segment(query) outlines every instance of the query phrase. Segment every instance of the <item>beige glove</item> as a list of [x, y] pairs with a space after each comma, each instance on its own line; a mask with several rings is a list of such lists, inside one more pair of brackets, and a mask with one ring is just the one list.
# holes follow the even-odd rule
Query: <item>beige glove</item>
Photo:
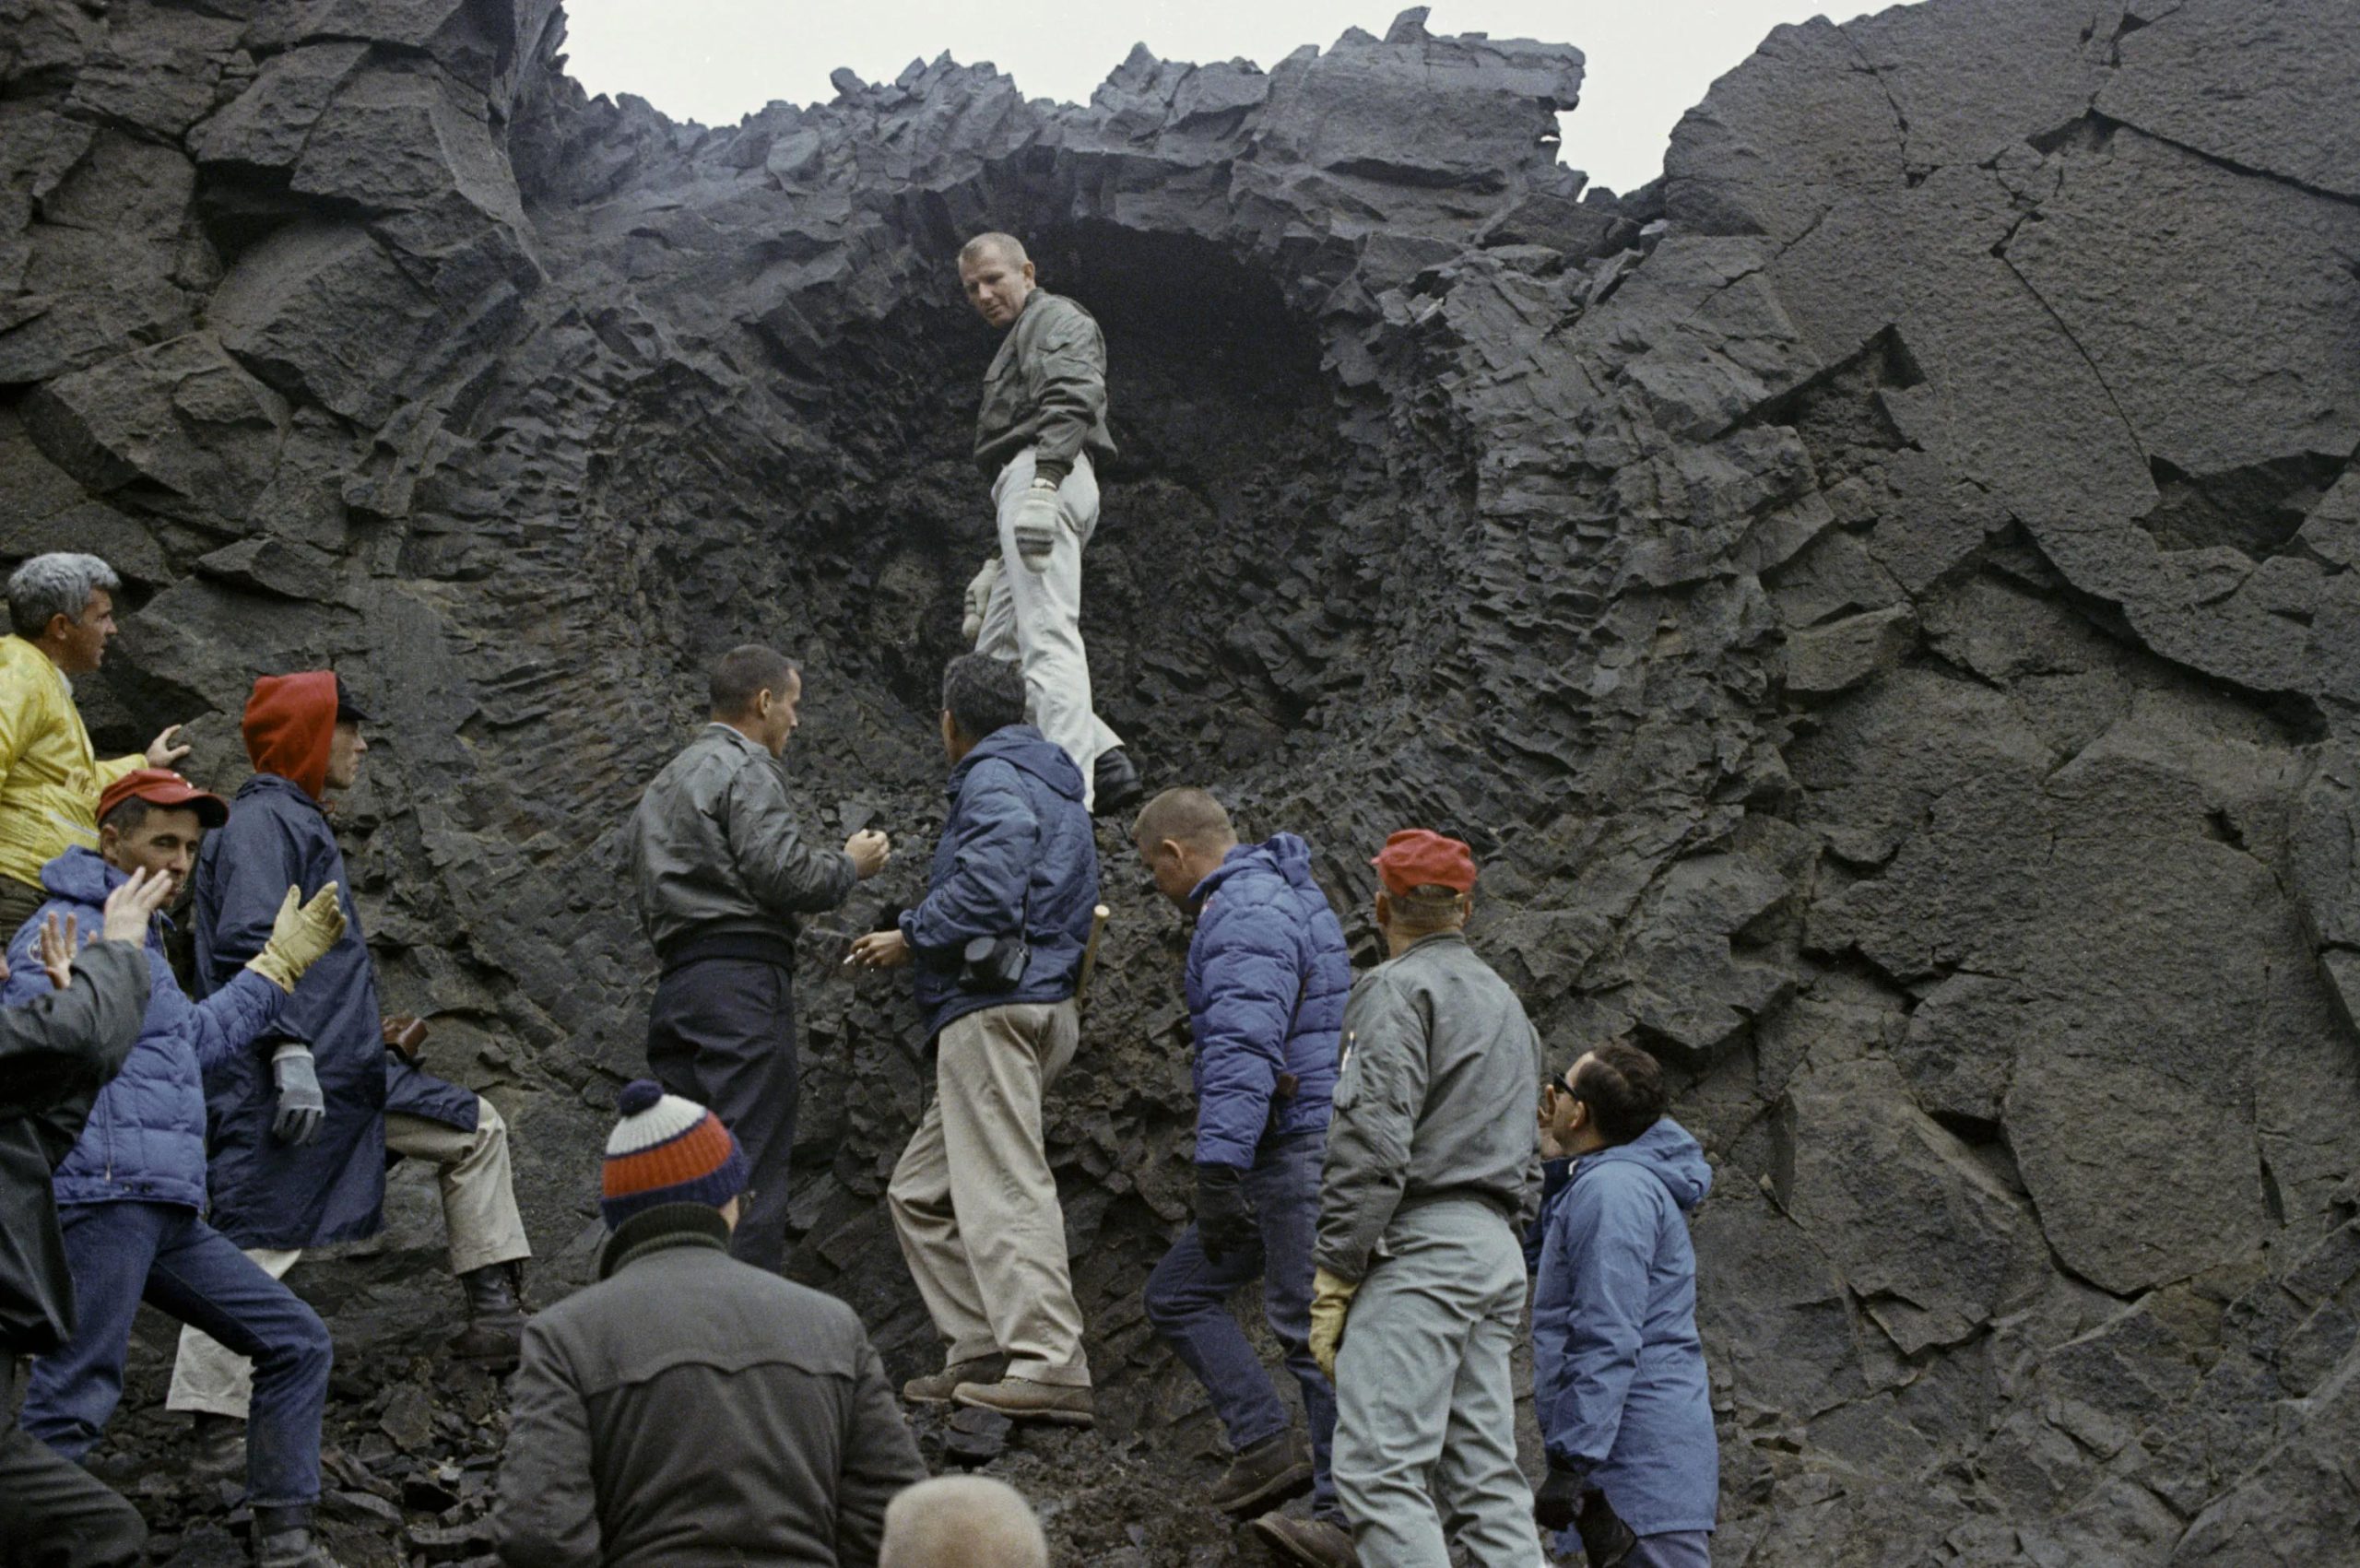
[[1062, 525], [1057, 488], [1037, 480], [1020, 500], [1009, 531], [1024, 566], [1036, 573], [1044, 572], [1051, 560], [1059, 528]]
[[1311, 1308], [1310, 1348], [1321, 1371], [1333, 1382], [1337, 1359], [1351, 1302], [1359, 1288], [1359, 1282], [1346, 1280], [1323, 1267], [1316, 1270]]
[[290, 885], [275, 919], [272, 932], [263, 949], [245, 965], [291, 995], [302, 974], [335, 946], [346, 930], [346, 921], [338, 901], [338, 885], [330, 881], [307, 903], [299, 903], [301, 889]]
[[992, 593], [998, 581], [1001, 569], [1000, 557], [994, 555], [986, 560], [965, 589], [962, 631], [965, 640], [972, 645], [978, 641]]

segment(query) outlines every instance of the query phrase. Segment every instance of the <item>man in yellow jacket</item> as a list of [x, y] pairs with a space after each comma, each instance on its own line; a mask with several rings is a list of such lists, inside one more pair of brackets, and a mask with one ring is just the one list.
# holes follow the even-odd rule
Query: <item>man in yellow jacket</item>
[[6, 587], [12, 635], [0, 639], [0, 941], [5, 941], [41, 903], [41, 867], [76, 845], [96, 849], [95, 808], [103, 787], [129, 771], [142, 767], [169, 768], [190, 750], [175, 742], [179, 725], [167, 726], [141, 754], [98, 761], [73, 698], [69, 677], [97, 670], [116, 631], [112, 596], [121, 585], [115, 572], [95, 555], [61, 552], [31, 557], [11, 573]]

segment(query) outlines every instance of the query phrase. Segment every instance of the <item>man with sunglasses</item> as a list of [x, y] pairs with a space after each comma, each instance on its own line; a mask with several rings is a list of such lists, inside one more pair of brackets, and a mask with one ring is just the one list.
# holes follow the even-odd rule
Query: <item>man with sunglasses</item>
[[1703, 1351], [1695, 1325], [1695, 1264], [1687, 1217], [1711, 1185], [1711, 1172], [1695, 1139], [1669, 1115], [1661, 1069], [1652, 1055], [1618, 1041], [1585, 1055], [1544, 1092], [1540, 1119], [1544, 1143], [1574, 1158], [1568, 1180], [1548, 1201], [1533, 1310], [1535, 1408], [1548, 1451], [1548, 1476], [1535, 1502], [1535, 1517], [1549, 1529], [1576, 1528], [1593, 1568], [1705, 1568], [1717, 1515], [1717, 1450]]

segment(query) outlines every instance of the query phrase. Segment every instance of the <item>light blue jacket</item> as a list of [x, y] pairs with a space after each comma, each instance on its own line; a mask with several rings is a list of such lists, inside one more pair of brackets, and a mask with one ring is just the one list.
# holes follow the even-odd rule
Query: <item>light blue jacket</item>
[[1667, 1116], [1634, 1140], [1577, 1160], [1570, 1182], [1550, 1202], [1533, 1307], [1535, 1406], [1551, 1459], [1589, 1466], [1591, 1479], [1630, 1528], [1640, 1535], [1713, 1529], [1717, 1521], [1717, 1451], [1705, 1359], [1695, 1324], [1695, 1263], [1686, 1215], [1709, 1191], [1712, 1174], [1693, 1137]]

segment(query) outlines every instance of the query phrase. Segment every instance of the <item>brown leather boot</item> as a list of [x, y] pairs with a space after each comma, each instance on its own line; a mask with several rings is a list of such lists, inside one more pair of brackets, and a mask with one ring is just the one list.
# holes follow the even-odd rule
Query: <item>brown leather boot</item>
[[910, 1379], [903, 1385], [902, 1396], [906, 1402], [924, 1405], [950, 1404], [961, 1385], [997, 1383], [1005, 1373], [1006, 1357], [992, 1355], [950, 1363], [941, 1371]]
[[522, 1302], [522, 1262], [504, 1262], [476, 1268], [458, 1276], [466, 1296], [467, 1323], [447, 1340], [453, 1354], [461, 1359], [498, 1366], [514, 1366], [521, 1355], [521, 1335], [528, 1315]]
[[1236, 1455], [1225, 1474], [1212, 1490], [1210, 1501], [1221, 1512], [1242, 1514], [1271, 1506], [1311, 1488], [1315, 1474], [1308, 1440], [1292, 1427], [1252, 1445]]
[[1324, 1518], [1297, 1519], [1273, 1512], [1254, 1520], [1252, 1528], [1286, 1561], [1308, 1568], [1358, 1568], [1359, 1560], [1349, 1534], [1339, 1526]]

